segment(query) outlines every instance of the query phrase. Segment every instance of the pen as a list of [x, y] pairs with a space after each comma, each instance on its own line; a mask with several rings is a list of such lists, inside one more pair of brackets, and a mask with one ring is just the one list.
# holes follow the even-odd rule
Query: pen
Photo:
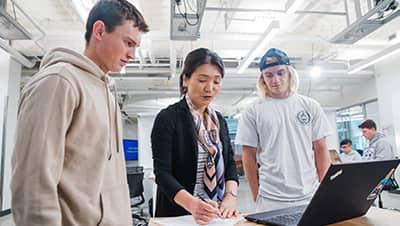
[[396, 168], [392, 168], [387, 174], [384, 179], [382, 179], [378, 185], [374, 188], [372, 192], [368, 195], [367, 200], [372, 200], [374, 199], [381, 193], [384, 186], [392, 175], [394, 173], [395, 169]]
[[[200, 195], [197, 196], [204, 202], [207, 203], [209, 202]], [[218, 212], [217, 216], [220, 218], [224, 218], [223, 217], [219, 211]]]
[[391, 169], [383, 180], [381, 180], [380, 185], [381, 183], [382, 187], [385, 185], [394, 172], [395, 169], [393, 169], [395, 168]]

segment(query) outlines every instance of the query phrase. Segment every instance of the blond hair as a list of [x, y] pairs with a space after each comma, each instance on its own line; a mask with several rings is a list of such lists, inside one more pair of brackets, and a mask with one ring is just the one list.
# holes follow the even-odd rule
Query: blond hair
[[328, 150], [330, 158], [332, 164], [342, 163], [342, 161], [338, 153], [335, 149], [332, 149]]
[[[287, 68], [289, 72], [289, 83], [287, 92], [289, 93], [289, 96], [297, 92], [299, 80], [298, 82], [298, 74], [296, 70], [291, 66], [289, 65]], [[266, 96], [271, 96], [270, 90], [268, 88], [264, 80], [262, 72], [261, 73], [258, 80], [257, 86], [259, 93], [259, 95], [263, 97]]]

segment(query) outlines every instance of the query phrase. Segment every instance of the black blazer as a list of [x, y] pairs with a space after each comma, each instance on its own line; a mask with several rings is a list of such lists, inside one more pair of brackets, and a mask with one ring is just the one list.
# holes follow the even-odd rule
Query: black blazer
[[[195, 185], [197, 168], [198, 148], [197, 137], [193, 119], [185, 98], [182, 98], [182, 100], [162, 110], [157, 116], [154, 123], [151, 135], [151, 139], [154, 167], [154, 171], [158, 187], [157, 192], [156, 211], [155, 216], [160, 217], [177, 216], [190, 214], [183, 208], [174, 202], [174, 198], [177, 192], [184, 189], [193, 194]], [[225, 169], [225, 181], [234, 180], [238, 182], [236, 167], [233, 157], [233, 150], [230, 141], [227, 125], [225, 120], [218, 111], [217, 114], [220, 124], [220, 138], [223, 148], [223, 154]]]

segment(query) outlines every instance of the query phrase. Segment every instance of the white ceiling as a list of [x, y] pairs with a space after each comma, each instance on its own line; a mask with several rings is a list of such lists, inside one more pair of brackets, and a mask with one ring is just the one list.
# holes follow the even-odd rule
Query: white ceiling
[[[140, 55], [148, 63], [126, 69], [128, 74], [119, 76], [116, 80], [118, 90], [123, 96], [123, 110], [132, 116], [140, 112], [156, 111], [178, 99], [178, 79], [181, 66], [181, 60], [192, 48], [203, 47], [212, 49], [225, 59], [227, 70], [223, 83], [223, 90], [215, 102], [216, 108], [228, 115], [240, 111], [256, 94], [256, 82], [259, 72], [255, 67], [248, 68], [242, 75], [237, 73], [237, 64], [245, 58], [254, 47], [272, 20], [280, 20], [280, 30], [264, 49], [274, 47], [284, 49], [291, 58], [300, 75], [300, 93], [316, 98], [324, 106], [331, 106], [338, 98], [342, 98], [342, 90], [347, 87], [357, 85], [373, 78], [373, 69], [369, 68], [353, 75], [347, 73], [349, 64], [369, 56], [389, 46], [388, 36], [400, 29], [400, 21], [398, 17], [353, 45], [335, 44], [329, 43], [330, 39], [347, 27], [344, 0], [304, 0], [295, 14], [284, 14], [286, 4], [292, 1], [260, 0], [207, 0], [206, 7], [200, 29], [200, 39], [195, 41], [170, 41], [170, 0], [137, 0], [133, 2], [139, 7], [152, 31], [144, 36]], [[84, 0], [14, 0], [39, 27], [35, 27], [22, 13], [17, 13], [17, 17], [22, 25], [34, 35], [34, 40], [11, 42], [12, 47], [24, 55], [33, 59], [40, 59], [44, 52], [54, 47], [63, 46], [80, 51], [84, 49], [84, 24], [73, 2], [80, 2]], [[319, 78], [310, 78], [309, 71], [313, 64], [321, 66], [322, 74]], [[355, 20], [355, 3], [359, 0], [347, 0], [351, 23]], [[176, 77], [170, 70], [170, 57], [177, 59]], [[369, 10], [365, 0], [362, 4], [363, 15]], [[30, 75], [34, 70], [25, 69], [25, 74]], [[8, 6], [12, 5], [9, 0]], [[139, 61], [134, 61], [139, 65]]]

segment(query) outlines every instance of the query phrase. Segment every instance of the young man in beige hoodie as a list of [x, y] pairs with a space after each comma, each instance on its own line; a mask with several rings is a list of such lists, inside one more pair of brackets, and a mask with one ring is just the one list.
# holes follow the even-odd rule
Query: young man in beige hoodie
[[132, 225], [124, 156], [121, 143], [121, 119], [119, 107], [109, 89], [108, 71], [118, 72], [129, 60], [134, 58], [135, 50], [140, 44], [141, 34], [149, 30], [140, 12], [126, 0], [101, 0], [91, 9], [86, 26], [86, 47], [83, 55], [61, 47], [50, 51], [42, 60], [40, 70], [23, 89], [19, 106], [15, 149], [12, 160], [12, 213], [17, 226], [65, 226], [76, 225], [89, 226], [93, 225], [125, 226]]

